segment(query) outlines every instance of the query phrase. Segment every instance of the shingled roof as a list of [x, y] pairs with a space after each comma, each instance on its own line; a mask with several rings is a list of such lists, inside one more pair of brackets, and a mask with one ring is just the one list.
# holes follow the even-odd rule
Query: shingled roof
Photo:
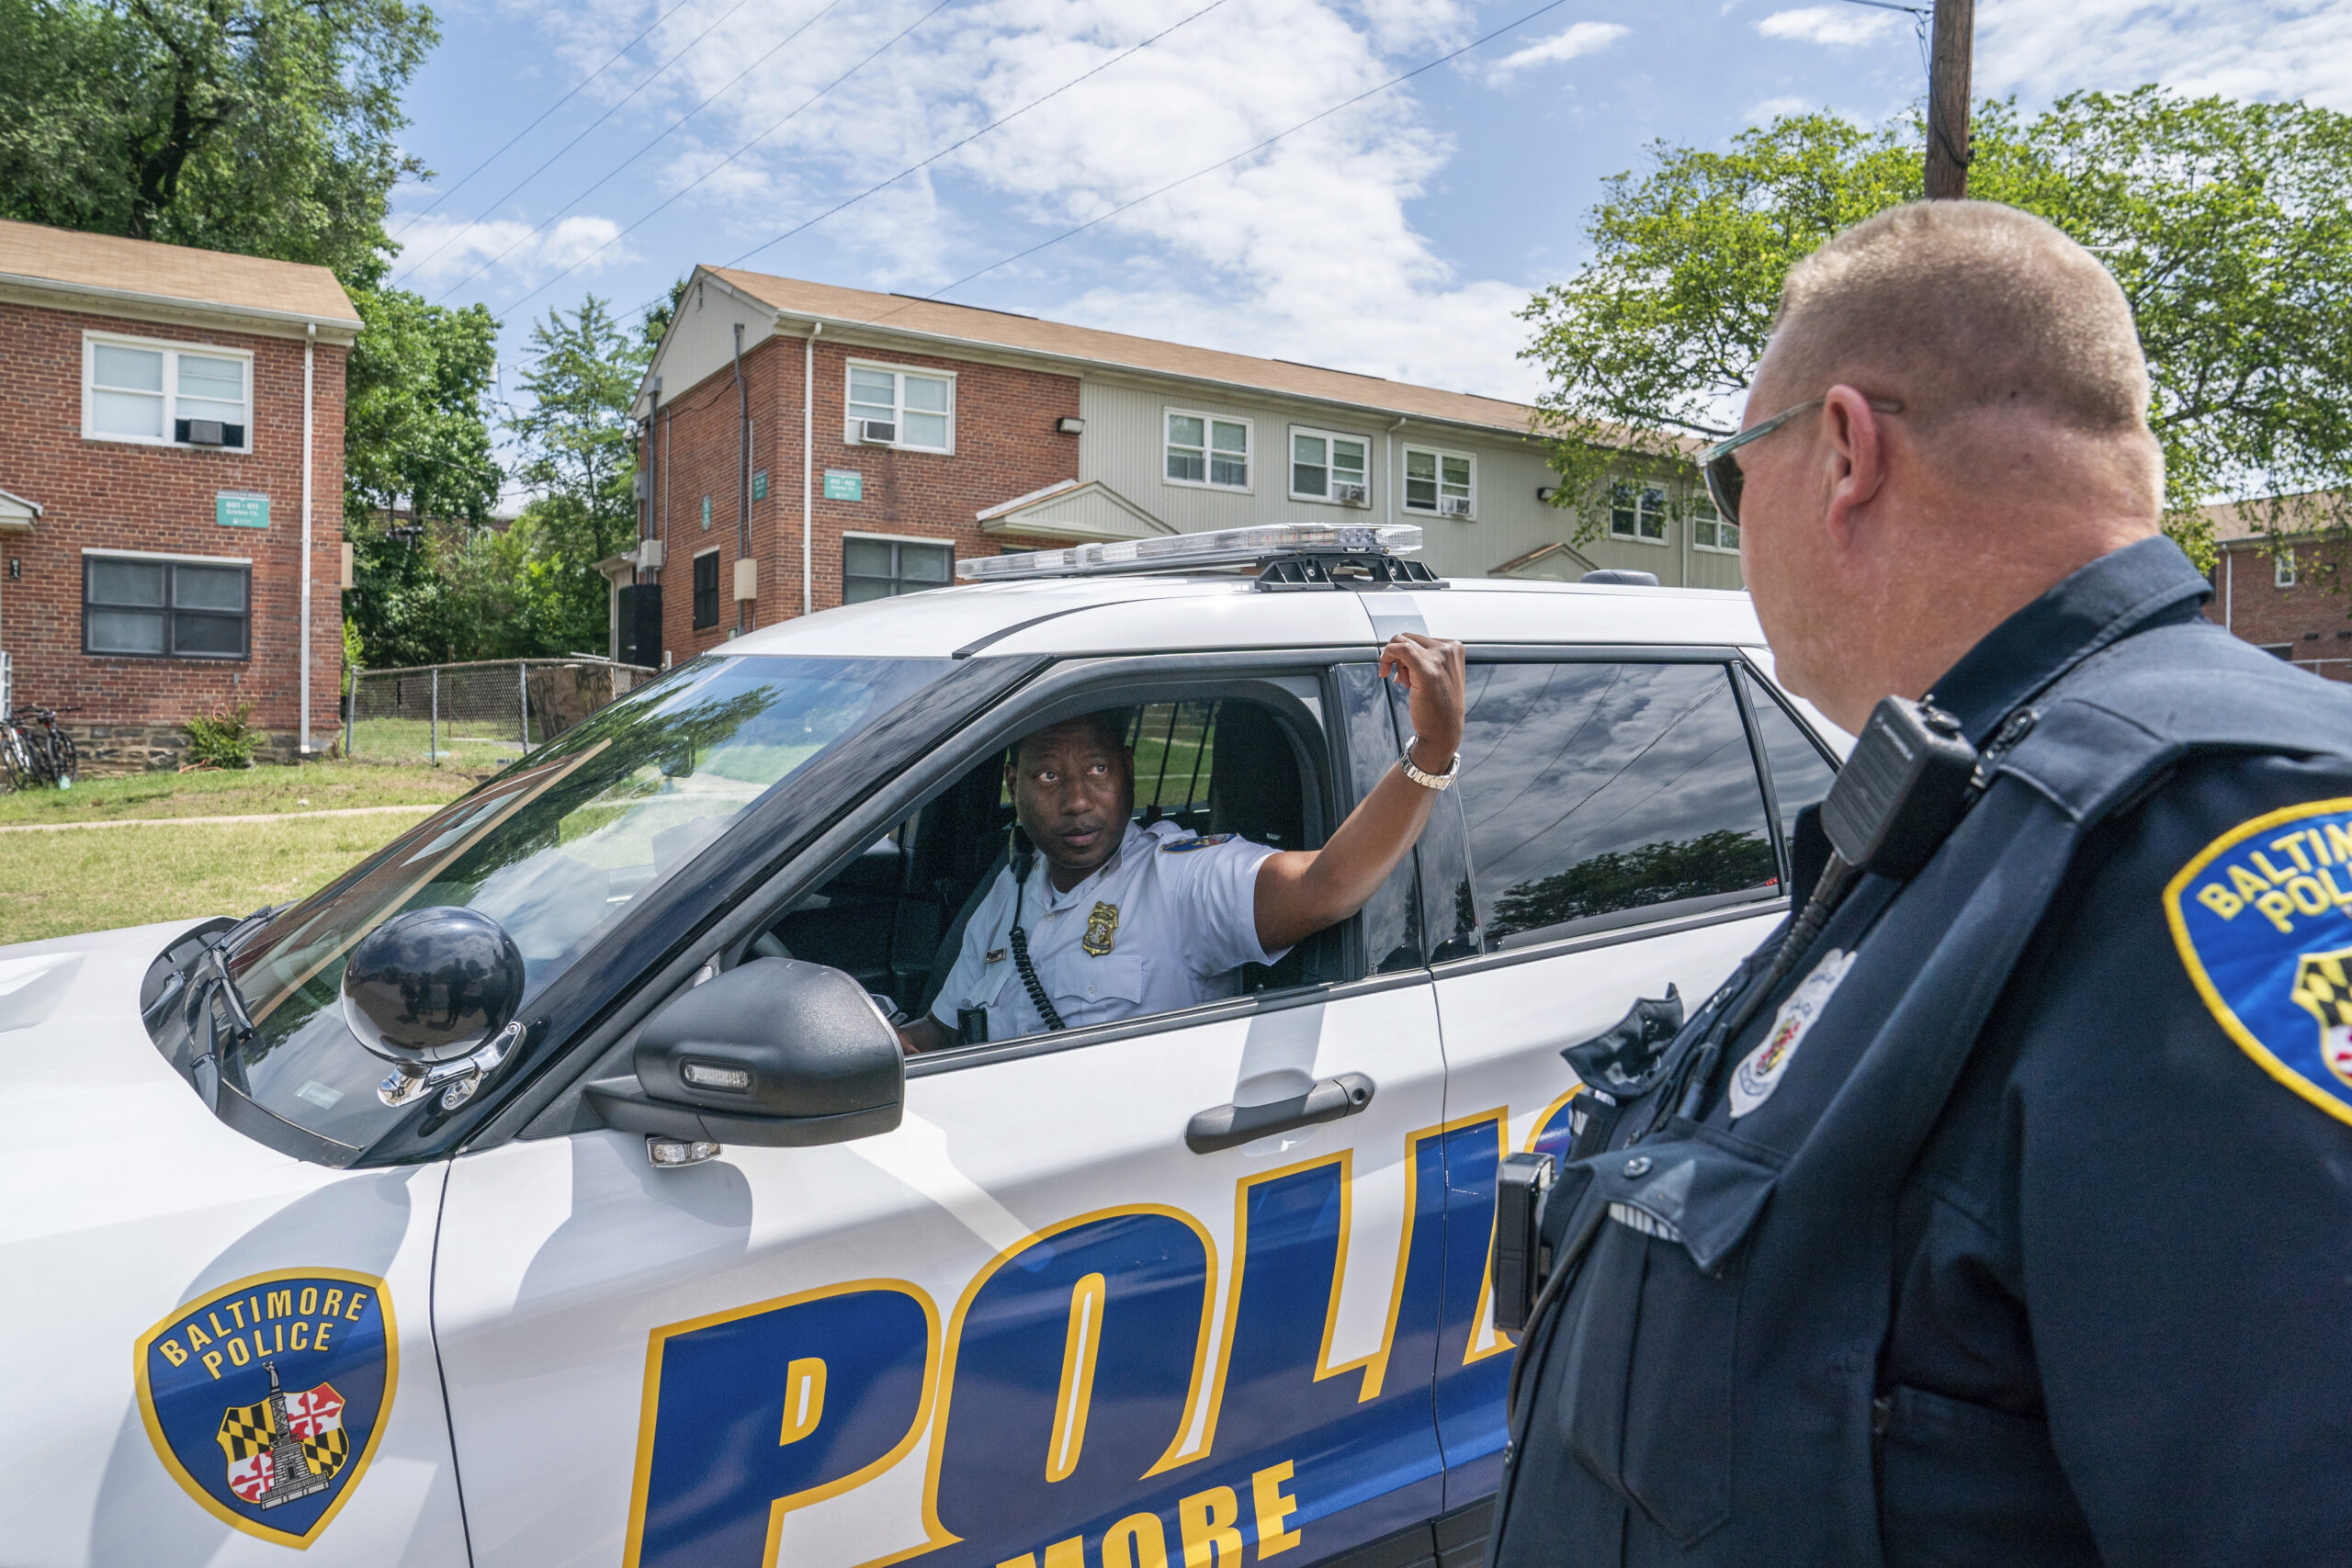
[[1472, 394], [1443, 390], [1354, 372], [1196, 347], [975, 307], [852, 288], [715, 266], [705, 270], [752, 299], [786, 314], [961, 343], [1384, 411], [1397, 414], [1526, 434], [1535, 412], [1529, 405]]
[[288, 323], [315, 323], [343, 337], [357, 332], [363, 323], [333, 272], [325, 267], [0, 220], [0, 285], [105, 299], [153, 301]]

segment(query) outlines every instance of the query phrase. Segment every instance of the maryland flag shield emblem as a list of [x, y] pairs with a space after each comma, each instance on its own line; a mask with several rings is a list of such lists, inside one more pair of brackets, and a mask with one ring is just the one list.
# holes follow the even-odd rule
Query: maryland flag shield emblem
[[198, 1505], [240, 1530], [293, 1547], [306, 1547], [323, 1529], [359, 1479], [389, 1413], [398, 1353], [390, 1302], [379, 1278], [313, 1269], [256, 1276], [224, 1286], [178, 1309], [141, 1338], [136, 1350], [141, 1413], [159, 1459]]
[[2339, 1119], [2352, 1123], [2352, 799], [2334, 799], [2287, 808], [2241, 824], [2206, 847], [2170, 882], [2164, 897], [2166, 917], [2188, 976], [2224, 1031], [2278, 1082]]

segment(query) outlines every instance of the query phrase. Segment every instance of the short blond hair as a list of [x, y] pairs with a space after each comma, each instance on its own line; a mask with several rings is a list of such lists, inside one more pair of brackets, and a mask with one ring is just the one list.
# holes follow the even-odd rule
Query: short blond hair
[[2119, 284], [2094, 255], [2051, 223], [2018, 209], [1987, 201], [1917, 201], [1881, 213], [1838, 234], [1791, 269], [1783, 288], [1770, 355], [1770, 374], [1785, 397], [1801, 400], [1844, 381], [1867, 393], [1896, 396], [1925, 417], [1999, 411], [2032, 412], [2087, 435], [2144, 434], [2152, 387], [2131, 311]]

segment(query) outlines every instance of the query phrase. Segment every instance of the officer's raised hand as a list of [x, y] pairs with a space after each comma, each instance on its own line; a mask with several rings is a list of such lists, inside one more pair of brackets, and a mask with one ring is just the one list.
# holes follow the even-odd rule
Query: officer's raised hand
[[1255, 913], [1260, 939], [1271, 951], [1287, 947], [1359, 911], [1415, 842], [1429, 818], [1435, 795], [1451, 784], [1457, 764], [1464, 706], [1465, 660], [1462, 644], [1412, 633], [1399, 633], [1382, 649], [1380, 673], [1406, 689], [1414, 733], [1406, 752], [1319, 851], [1283, 852], [1270, 857], [1260, 870], [1255, 886]]

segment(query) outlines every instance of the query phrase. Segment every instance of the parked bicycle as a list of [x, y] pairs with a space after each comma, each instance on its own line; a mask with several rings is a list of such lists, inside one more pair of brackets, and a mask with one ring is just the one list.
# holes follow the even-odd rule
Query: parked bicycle
[[48, 787], [71, 788], [78, 775], [78, 757], [71, 737], [57, 725], [59, 710], [19, 705], [0, 728], [0, 759], [13, 788]]

